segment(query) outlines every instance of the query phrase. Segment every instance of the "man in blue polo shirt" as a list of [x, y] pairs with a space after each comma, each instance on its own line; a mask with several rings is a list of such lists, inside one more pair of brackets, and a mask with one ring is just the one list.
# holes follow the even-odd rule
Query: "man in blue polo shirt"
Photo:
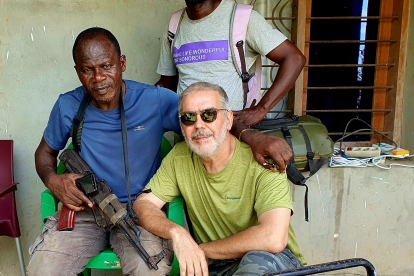
[[[72, 122], [86, 93], [91, 96], [91, 102], [86, 109], [81, 139], [81, 157], [85, 160], [100, 179], [105, 179], [121, 202], [127, 202], [127, 196], [119, 103], [122, 95], [127, 124], [128, 150], [131, 186], [130, 192], [132, 196], [142, 191], [160, 165], [160, 144], [164, 132], [170, 130], [180, 133], [178, 117], [178, 96], [171, 90], [122, 79], [122, 74], [126, 69], [126, 57], [122, 55], [116, 38], [107, 30], [100, 28], [90, 28], [80, 33], [74, 44], [73, 53], [76, 71], [82, 86], [70, 92], [60, 95], [51, 113], [49, 121], [39, 146], [35, 154], [36, 170], [44, 183], [66, 207], [77, 212], [74, 231], [57, 231], [58, 211], [54, 216], [47, 219], [42, 233], [31, 246], [29, 250], [31, 257], [28, 267], [28, 275], [75, 275], [81, 273], [90, 259], [110, 245], [120, 259], [124, 275], [168, 275], [172, 259], [171, 244], [141, 228], [141, 241], [143, 246], [151, 256], [157, 254], [163, 249], [167, 254], [158, 265], [158, 271], [150, 270], [136, 252], [124, 234], [117, 229], [98, 228], [91, 210], [92, 204], [88, 198], [75, 187], [75, 180], [83, 175], [72, 174], [56, 175], [57, 154], [64, 148], [71, 133]], [[243, 140], [252, 144], [257, 140], [254, 154], [261, 157], [268, 155], [280, 160], [279, 166], [283, 168], [290, 158], [289, 151], [276, 149], [278, 142], [275, 138], [259, 133], [250, 131], [243, 133]], [[239, 135], [244, 126], [240, 125], [232, 134]]]

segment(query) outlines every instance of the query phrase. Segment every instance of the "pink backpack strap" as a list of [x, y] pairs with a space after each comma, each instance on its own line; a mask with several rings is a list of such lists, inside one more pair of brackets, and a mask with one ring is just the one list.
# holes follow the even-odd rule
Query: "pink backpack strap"
[[[234, 53], [233, 60], [235, 63], [237, 71], [241, 75], [242, 70], [240, 57], [239, 58], [238, 52], [237, 45], [236, 47], [237, 42], [241, 41], [245, 42], [246, 40], [247, 29], [250, 16], [253, 6], [249, 5], [241, 4], [235, 4], [234, 8], [231, 22], [230, 35], [232, 47], [233, 48], [232, 53]], [[245, 45], [243, 45], [244, 53], [245, 51]]]
[[171, 49], [171, 55], [173, 58], [174, 40], [175, 36], [177, 33], [179, 26], [179, 25], [184, 14], [185, 8], [183, 8], [174, 13], [171, 18], [169, 23], [168, 34], [168, 40], [170, 41]]
[[[256, 105], [260, 100], [261, 78], [261, 59], [259, 56], [256, 62], [256, 71], [254, 76], [250, 77], [247, 70], [245, 56], [245, 49], [247, 30], [248, 25], [253, 6], [242, 4], [235, 4], [232, 16], [230, 32], [230, 41], [231, 47], [230, 47], [234, 65], [242, 80], [244, 93], [244, 108]], [[239, 52], [237, 45], [240, 49]]]

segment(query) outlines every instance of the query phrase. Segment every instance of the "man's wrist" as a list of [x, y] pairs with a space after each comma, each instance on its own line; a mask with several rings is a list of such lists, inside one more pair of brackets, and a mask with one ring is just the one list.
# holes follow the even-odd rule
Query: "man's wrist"
[[238, 138], [239, 138], [240, 141], [242, 141], [241, 137], [242, 139], [242, 134], [247, 131], [254, 131], [256, 130], [252, 129], [249, 127], [250, 128], [246, 128], [242, 130], [241, 131]]
[[184, 228], [181, 226], [177, 224], [175, 227], [171, 227], [169, 231], [169, 234], [171, 238], [172, 241], [173, 239], [173, 242], [178, 242], [176, 241], [184, 236], [182, 235], [189, 235], [188, 231]]
[[208, 263], [209, 255], [208, 248], [207, 244], [208, 246], [208, 243], [203, 243], [199, 244], [199, 246], [203, 251], [205, 255], [207, 263]]
[[[257, 136], [260, 136], [261, 132], [258, 131], [254, 129], [249, 129], [252, 131], [245, 131], [245, 132], [242, 137], [243, 138], [243, 142], [247, 143], [249, 145], [254, 142], [258, 142], [259, 141], [255, 140]], [[241, 139], [240, 141], [242, 141]]]
[[45, 187], [49, 189], [50, 190], [51, 190], [50, 187], [55, 181], [53, 181], [53, 178], [58, 175], [56, 172], [50, 172], [41, 180], [43, 180]]

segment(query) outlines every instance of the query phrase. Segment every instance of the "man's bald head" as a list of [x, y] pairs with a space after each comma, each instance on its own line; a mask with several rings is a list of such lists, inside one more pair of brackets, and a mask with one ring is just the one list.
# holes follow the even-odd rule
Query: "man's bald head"
[[98, 36], [105, 36], [113, 47], [116, 53], [119, 58], [121, 57], [121, 50], [118, 42], [114, 35], [109, 31], [103, 28], [95, 27], [84, 30], [77, 37], [74, 44], [72, 52], [73, 58], [76, 65], [76, 55], [78, 48], [79, 42], [84, 39], [92, 39]]

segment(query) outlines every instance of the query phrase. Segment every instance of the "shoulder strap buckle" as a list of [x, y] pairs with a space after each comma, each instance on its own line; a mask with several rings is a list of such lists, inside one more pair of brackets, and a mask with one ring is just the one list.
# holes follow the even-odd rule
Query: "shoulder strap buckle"
[[242, 81], [243, 83], [247, 83], [250, 79], [250, 74], [248, 72], [244, 72], [246, 73], [241, 74]]

